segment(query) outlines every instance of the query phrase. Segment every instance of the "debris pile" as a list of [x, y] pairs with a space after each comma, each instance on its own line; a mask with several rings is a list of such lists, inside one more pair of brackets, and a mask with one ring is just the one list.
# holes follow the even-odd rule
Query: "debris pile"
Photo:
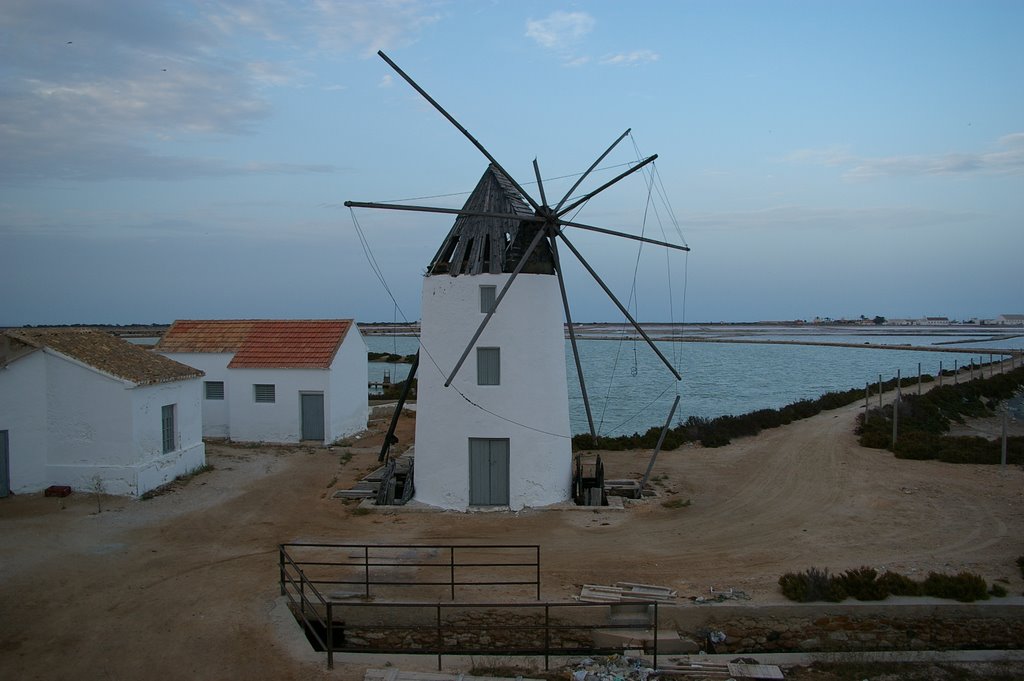
[[577, 663], [572, 673], [573, 681], [648, 681], [649, 677], [656, 674], [649, 662], [640, 658], [633, 658], [622, 655], [613, 655], [605, 657], [585, 658]]

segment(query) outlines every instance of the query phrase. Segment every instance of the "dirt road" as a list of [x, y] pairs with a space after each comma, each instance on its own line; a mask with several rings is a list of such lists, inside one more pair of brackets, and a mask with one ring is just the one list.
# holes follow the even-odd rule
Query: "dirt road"
[[[375, 466], [380, 433], [359, 440], [358, 447], [333, 449], [208, 447], [208, 459], [215, 469], [149, 501], [105, 499], [100, 514], [93, 498], [80, 493], [63, 500], [24, 495], [0, 501], [0, 533], [7, 548], [0, 555], [0, 678], [185, 679], [269, 678], [286, 679], [342, 678], [343, 671], [326, 672], [323, 657], [299, 645], [297, 631], [277, 605], [276, 545], [283, 541], [541, 543], [544, 597], [553, 600], [569, 599], [584, 582], [640, 581], [677, 587], [683, 596], [706, 594], [708, 587], [745, 589], [757, 603], [782, 601], [775, 583], [782, 572], [817, 566], [837, 571], [862, 565], [891, 568], [913, 575], [966, 569], [1006, 582], [1011, 593], [1020, 594], [1024, 586], [1014, 561], [1024, 550], [1024, 469], [895, 460], [889, 453], [857, 447], [852, 433], [854, 405], [712, 450], [689, 448], [663, 454], [655, 471], [660, 497], [620, 511], [525, 511], [517, 514], [412, 513], [353, 515], [353, 507], [329, 496]], [[639, 476], [647, 465], [648, 452], [606, 453], [609, 477]], [[663, 500], [689, 500], [690, 504], [668, 509]], [[400, 438], [408, 440], [412, 423], [406, 420]]]

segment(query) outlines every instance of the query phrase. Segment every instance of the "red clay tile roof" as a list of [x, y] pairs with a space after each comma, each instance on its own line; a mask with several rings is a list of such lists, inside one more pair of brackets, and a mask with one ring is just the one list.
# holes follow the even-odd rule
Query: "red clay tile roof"
[[303, 368], [328, 369], [353, 320], [263, 320], [255, 322], [249, 334], [227, 368]]
[[205, 352], [214, 353], [235, 352], [240, 348], [258, 320], [176, 320], [164, 334], [155, 349], [159, 352], [200, 353]]
[[235, 352], [228, 368], [306, 368], [325, 369], [329, 367], [348, 330], [353, 323], [351, 319], [335, 320], [178, 320], [169, 328], [155, 348], [159, 352]]
[[105, 332], [83, 328], [66, 329], [23, 328], [6, 330], [7, 335], [36, 348], [48, 348], [79, 361], [102, 372], [130, 381], [139, 386], [202, 377], [204, 372], [149, 351]]

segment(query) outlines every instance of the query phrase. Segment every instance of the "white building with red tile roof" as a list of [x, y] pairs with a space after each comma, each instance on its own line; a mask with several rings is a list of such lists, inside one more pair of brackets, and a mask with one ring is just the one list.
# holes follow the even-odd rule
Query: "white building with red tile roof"
[[106, 493], [137, 496], [206, 464], [201, 431], [201, 371], [152, 353], [109, 334], [91, 329], [9, 329], [0, 335], [0, 495], [39, 491], [53, 485], [65, 485], [82, 490], [94, 489], [97, 479]]
[[330, 442], [365, 429], [368, 415], [366, 346], [353, 319], [325, 319], [321, 320], [178, 320], [171, 326], [154, 349], [162, 355], [202, 370], [206, 375], [203, 390], [203, 435], [243, 442], [292, 442], [307, 441]]

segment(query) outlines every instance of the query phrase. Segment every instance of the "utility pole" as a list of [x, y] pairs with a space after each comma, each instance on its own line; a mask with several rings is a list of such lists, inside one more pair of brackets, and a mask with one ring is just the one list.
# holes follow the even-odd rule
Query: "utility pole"
[[869, 382], [865, 382], [865, 394], [864, 417], [864, 423], [866, 427], [868, 417], [869, 401], [870, 391], [869, 386]]
[[900, 401], [899, 391], [893, 403], [893, 418], [892, 441], [892, 448], [894, 452], [897, 441], [898, 431], [898, 412]]
[[1003, 410], [1002, 431], [1001, 454], [1001, 466], [1005, 468], [1007, 461], [1007, 438], [1008, 424], [1009, 404], [1004, 401]]

